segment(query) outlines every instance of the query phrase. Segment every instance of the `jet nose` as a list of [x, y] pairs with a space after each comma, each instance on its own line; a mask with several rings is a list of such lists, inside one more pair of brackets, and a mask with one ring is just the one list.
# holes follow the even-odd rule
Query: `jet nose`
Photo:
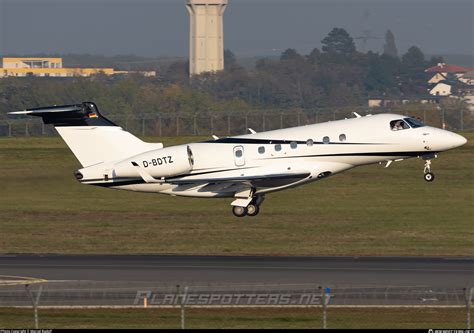
[[460, 135], [450, 132], [450, 134], [448, 138], [447, 139], [448, 143], [452, 149], [453, 148], [459, 147], [465, 144], [466, 144], [467, 140], [466, 138]]

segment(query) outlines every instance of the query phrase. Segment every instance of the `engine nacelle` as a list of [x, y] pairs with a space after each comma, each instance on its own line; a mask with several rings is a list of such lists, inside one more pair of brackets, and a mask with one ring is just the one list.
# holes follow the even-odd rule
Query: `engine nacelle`
[[188, 173], [192, 170], [194, 162], [192, 152], [189, 146], [178, 146], [159, 149], [148, 152], [129, 158], [118, 163], [113, 166], [115, 177], [135, 177], [139, 176], [137, 169], [132, 163], [133, 162], [137, 164], [148, 173], [155, 178], [177, 176]]

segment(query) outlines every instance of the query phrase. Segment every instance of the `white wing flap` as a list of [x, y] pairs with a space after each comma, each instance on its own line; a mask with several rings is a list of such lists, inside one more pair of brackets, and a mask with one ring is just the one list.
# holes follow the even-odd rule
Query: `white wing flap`
[[208, 184], [205, 188], [207, 188], [214, 185], [218, 187], [229, 187], [233, 185], [239, 185], [258, 188], [265, 187], [272, 187], [285, 185], [294, 183], [311, 176], [311, 172], [303, 169], [288, 170], [288, 167], [275, 167], [271, 168], [263, 167], [257, 167], [259, 168], [242, 169], [209, 173], [201, 175], [192, 175], [181, 177], [177, 177], [170, 179], [166, 179], [166, 183], [181, 185], [182, 184]]
[[287, 173], [269, 174], [252, 176], [230, 177], [218, 177], [214, 178], [210, 177], [193, 179], [185, 179], [187, 178], [180, 179], [166, 180], [167, 183], [179, 184], [192, 183], [224, 183], [228, 182], [233, 183], [251, 183], [257, 181], [273, 180], [284, 179], [305, 178], [309, 176], [311, 172], [307, 172], [291, 173]]

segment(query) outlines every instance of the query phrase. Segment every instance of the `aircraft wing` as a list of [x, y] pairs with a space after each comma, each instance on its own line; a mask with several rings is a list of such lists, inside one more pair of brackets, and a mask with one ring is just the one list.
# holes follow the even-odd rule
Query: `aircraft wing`
[[299, 172], [277, 173], [268, 173], [259, 175], [239, 176], [219, 177], [187, 178], [166, 180], [167, 183], [178, 184], [189, 184], [193, 183], [197, 184], [200, 183], [215, 184], [220, 183], [229, 185], [230, 184], [246, 184], [255, 187], [272, 187], [295, 182], [308, 177], [312, 173], [305, 171], [297, 171]]
[[257, 188], [269, 188], [285, 186], [298, 182], [310, 176], [312, 172], [302, 169], [292, 169], [288, 170], [288, 167], [275, 167], [271, 168], [265, 167], [259, 167], [245, 170], [241, 169], [237, 170], [208, 172], [201, 175], [197, 174], [184, 176], [180, 176], [166, 179], [155, 179], [143, 168], [136, 163], [133, 163], [143, 180], [148, 183], [167, 183], [179, 185], [184, 188], [195, 185], [195, 186], [202, 185], [202, 189], [212, 186], [215, 188], [218, 187], [227, 188], [234, 185], [242, 185]]

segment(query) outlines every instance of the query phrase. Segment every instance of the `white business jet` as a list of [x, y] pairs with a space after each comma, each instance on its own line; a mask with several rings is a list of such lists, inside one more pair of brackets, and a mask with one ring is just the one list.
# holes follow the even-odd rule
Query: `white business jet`
[[216, 198], [231, 197], [236, 199], [231, 203], [233, 214], [238, 217], [258, 215], [265, 194], [320, 180], [355, 167], [375, 163], [383, 163], [388, 167], [392, 162], [414, 157], [422, 158], [425, 162], [424, 179], [429, 182], [434, 181], [434, 175], [431, 171], [431, 161], [438, 153], [464, 145], [467, 140], [458, 134], [425, 125], [416, 119], [396, 114], [381, 114], [362, 117], [354, 112], [356, 118], [257, 133], [249, 128], [250, 134], [224, 138], [213, 136], [213, 140], [174, 146], [164, 148], [162, 143], [146, 143], [104, 117], [93, 102], [85, 102], [81, 104], [30, 109], [11, 113], [17, 115], [41, 116], [45, 124], [52, 124], [75, 155], [83, 167], [74, 173], [77, 180], [84, 184], [134, 191], [160, 193], [178, 196]]

